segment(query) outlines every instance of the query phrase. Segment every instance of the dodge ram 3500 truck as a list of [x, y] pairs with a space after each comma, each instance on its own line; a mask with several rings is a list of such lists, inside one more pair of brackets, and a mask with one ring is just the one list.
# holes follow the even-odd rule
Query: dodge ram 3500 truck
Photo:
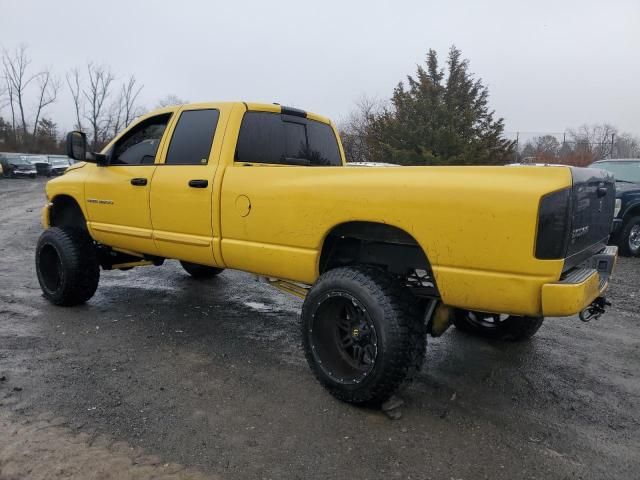
[[83, 162], [70, 166], [64, 175], [46, 184], [48, 203], [43, 210], [44, 231], [36, 247], [37, 275], [45, 297], [56, 305], [74, 305], [90, 300], [98, 285], [100, 269], [123, 269], [177, 259], [194, 278], [213, 278], [226, 268], [252, 272], [272, 284], [304, 298], [301, 317], [302, 342], [308, 363], [319, 380], [336, 398], [359, 405], [384, 402], [422, 366], [428, 333], [439, 336], [451, 323], [462, 329], [509, 340], [522, 340], [533, 336], [546, 316], [600, 316], [606, 303], [603, 295], [618, 252], [607, 245], [613, 216], [615, 192], [614, 179], [602, 170], [561, 167], [458, 167], [346, 168], [343, 151], [335, 126], [323, 116], [279, 105], [235, 102], [193, 104], [160, 109], [137, 120], [99, 153], [87, 154], [85, 134], [72, 131], [67, 138], [70, 157]]

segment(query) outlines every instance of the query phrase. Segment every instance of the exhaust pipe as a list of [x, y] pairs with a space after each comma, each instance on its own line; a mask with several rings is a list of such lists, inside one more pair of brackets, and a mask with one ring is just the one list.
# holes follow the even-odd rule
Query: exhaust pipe
[[599, 319], [605, 312], [606, 307], [612, 304], [603, 296], [598, 296], [589, 306], [579, 313], [579, 317], [581, 321], [585, 322], [589, 322], [593, 319]]

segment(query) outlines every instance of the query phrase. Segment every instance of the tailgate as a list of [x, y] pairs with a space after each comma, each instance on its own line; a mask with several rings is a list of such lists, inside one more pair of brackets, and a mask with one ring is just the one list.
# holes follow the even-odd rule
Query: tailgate
[[615, 182], [612, 176], [603, 170], [592, 168], [581, 168], [571, 167], [573, 182], [571, 193], [571, 213], [569, 234], [565, 265], [565, 270], [573, 267], [603, 249], [606, 245], [611, 231], [611, 227], [614, 216], [615, 196]]

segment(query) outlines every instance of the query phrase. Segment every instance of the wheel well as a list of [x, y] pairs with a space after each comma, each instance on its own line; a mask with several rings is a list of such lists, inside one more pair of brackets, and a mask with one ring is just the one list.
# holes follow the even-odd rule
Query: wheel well
[[64, 195], [54, 197], [50, 213], [50, 225], [58, 227], [73, 227], [86, 230], [86, 221], [80, 207], [74, 198]]
[[400, 228], [382, 223], [355, 221], [338, 225], [331, 230], [325, 239], [320, 256], [319, 271], [322, 273], [337, 266], [353, 264], [372, 264], [381, 266], [393, 273], [404, 276], [416, 270], [431, 272], [430, 264], [425, 253], [416, 240], [409, 234]]
[[640, 203], [638, 203], [630, 208], [625, 212], [624, 217], [625, 221], [631, 218], [631, 217], [638, 216], [640, 215]]

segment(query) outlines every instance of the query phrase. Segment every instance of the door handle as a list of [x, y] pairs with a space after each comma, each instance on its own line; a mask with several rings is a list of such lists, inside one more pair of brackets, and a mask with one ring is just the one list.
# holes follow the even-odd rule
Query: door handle
[[208, 180], [204, 179], [193, 179], [188, 182], [189, 187], [196, 188], [206, 188], [208, 185]]
[[147, 179], [145, 178], [132, 178], [130, 181], [131, 184], [135, 186], [143, 186], [147, 185]]

